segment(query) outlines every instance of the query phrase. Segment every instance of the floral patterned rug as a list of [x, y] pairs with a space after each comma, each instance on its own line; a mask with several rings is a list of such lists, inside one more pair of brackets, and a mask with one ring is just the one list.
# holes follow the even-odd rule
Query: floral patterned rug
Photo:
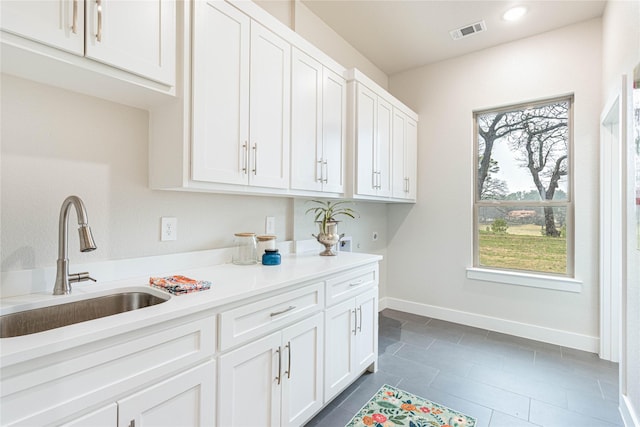
[[359, 427], [363, 426], [384, 427], [404, 426], [413, 427], [473, 427], [476, 423], [476, 419], [407, 392], [384, 384], [369, 401], [351, 420], [346, 427]]

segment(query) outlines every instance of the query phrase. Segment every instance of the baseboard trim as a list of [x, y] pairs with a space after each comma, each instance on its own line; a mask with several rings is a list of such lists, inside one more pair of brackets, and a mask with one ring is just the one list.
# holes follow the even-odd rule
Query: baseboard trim
[[640, 418], [636, 412], [631, 402], [626, 395], [620, 395], [620, 405], [619, 409], [624, 423], [626, 427], [640, 427]]
[[447, 308], [425, 304], [388, 297], [384, 297], [379, 300], [379, 311], [388, 308], [447, 321], [530, 339], [594, 353], [598, 353], [599, 347], [599, 338], [567, 331], [530, 324]]

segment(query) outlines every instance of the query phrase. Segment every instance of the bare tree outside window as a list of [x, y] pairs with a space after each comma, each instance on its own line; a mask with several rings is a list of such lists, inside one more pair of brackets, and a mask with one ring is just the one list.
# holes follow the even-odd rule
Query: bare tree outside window
[[572, 212], [571, 203], [570, 178], [571, 118], [572, 98], [568, 97], [529, 105], [523, 105], [475, 113], [477, 166], [475, 206], [476, 226], [476, 266], [483, 266], [569, 275], [570, 267], [567, 246], [567, 223]]

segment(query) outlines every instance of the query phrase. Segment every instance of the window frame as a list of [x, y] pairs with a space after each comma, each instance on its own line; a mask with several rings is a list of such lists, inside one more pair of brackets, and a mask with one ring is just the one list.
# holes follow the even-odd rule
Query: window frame
[[[495, 281], [527, 286], [539, 287], [577, 292], [581, 292], [581, 282], [575, 280], [575, 193], [574, 144], [574, 94], [566, 94], [537, 100], [472, 111], [473, 127], [473, 261], [472, 267], [467, 269], [467, 277], [473, 279]], [[529, 200], [517, 201], [481, 200], [478, 190], [479, 138], [478, 125], [478, 116], [490, 113], [496, 113], [523, 110], [549, 104], [556, 102], [568, 102], [567, 126], [568, 134], [567, 157], [568, 166], [567, 183], [567, 199], [562, 201], [535, 201]], [[479, 228], [479, 213], [481, 207], [495, 207], [504, 205], [520, 207], [566, 207], [566, 273], [559, 273], [488, 266], [480, 265]], [[545, 279], [553, 281], [544, 285]], [[568, 285], [567, 289], [563, 289], [564, 285]]]

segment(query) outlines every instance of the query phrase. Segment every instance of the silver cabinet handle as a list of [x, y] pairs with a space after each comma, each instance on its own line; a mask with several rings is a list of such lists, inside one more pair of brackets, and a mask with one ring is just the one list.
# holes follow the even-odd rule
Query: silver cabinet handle
[[291, 345], [290, 340], [285, 347], [286, 348], [288, 349], [288, 364], [287, 371], [284, 373], [286, 374], [288, 379], [292, 378], [291, 377]]
[[328, 183], [328, 162], [329, 161], [325, 160], [323, 162], [323, 181], [324, 183]]
[[257, 163], [258, 163], [257, 159], [258, 151], [257, 147], [257, 143], [254, 143], [253, 148], [252, 148], [254, 152], [254, 167], [251, 171], [255, 174], [253, 175], [257, 175]]
[[276, 351], [276, 352], [278, 356], [278, 374], [276, 378], [278, 386], [281, 382], [282, 357], [281, 353], [281, 347], [280, 345]]
[[96, 0], [97, 10], [97, 29], [96, 40], [101, 43], [102, 33], [102, 0]]
[[323, 166], [323, 161], [321, 158], [317, 163], [319, 166], [319, 175], [318, 173], [317, 174], [318, 170], [316, 170], [317, 175], [320, 177], [316, 180], [321, 183], [324, 182], [324, 178], [323, 171], [324, 173]]
[[354, 329], [352, 331], [355, 336], [357, 333], [357, 313], [355, 309], [353, 310], [354, 320]]
[[245, 141], [242, 146], [243, 152], [243, 165], [242, 170], [244, 174], [248, 174], [248, 145], [247, 141]]
[[295, 309], [297, 307], [295, 306], [290, 306], [285, 309], [277, 312], [274, 312], [270, 313], [270, 316], [273, 317], [280, 315]]
[[73, 0], [73, 14], [71, 30], [73, 34], [77, 34], [77, 28], [78, 8], [78, 0]]
[[363, 283], [363, 279], [358, 279], [360, 280], [356, 280], [349, 283], [349, 286], [352, 287], [357, 286]]
[[358, 307], [359, 315], [359, 324], [357, 328], [358, 332], [362, 332], [362, 306], [360, 306]]
[[128, 427], [135, 427], [135, 419], [132, 419], [130, 422]]

